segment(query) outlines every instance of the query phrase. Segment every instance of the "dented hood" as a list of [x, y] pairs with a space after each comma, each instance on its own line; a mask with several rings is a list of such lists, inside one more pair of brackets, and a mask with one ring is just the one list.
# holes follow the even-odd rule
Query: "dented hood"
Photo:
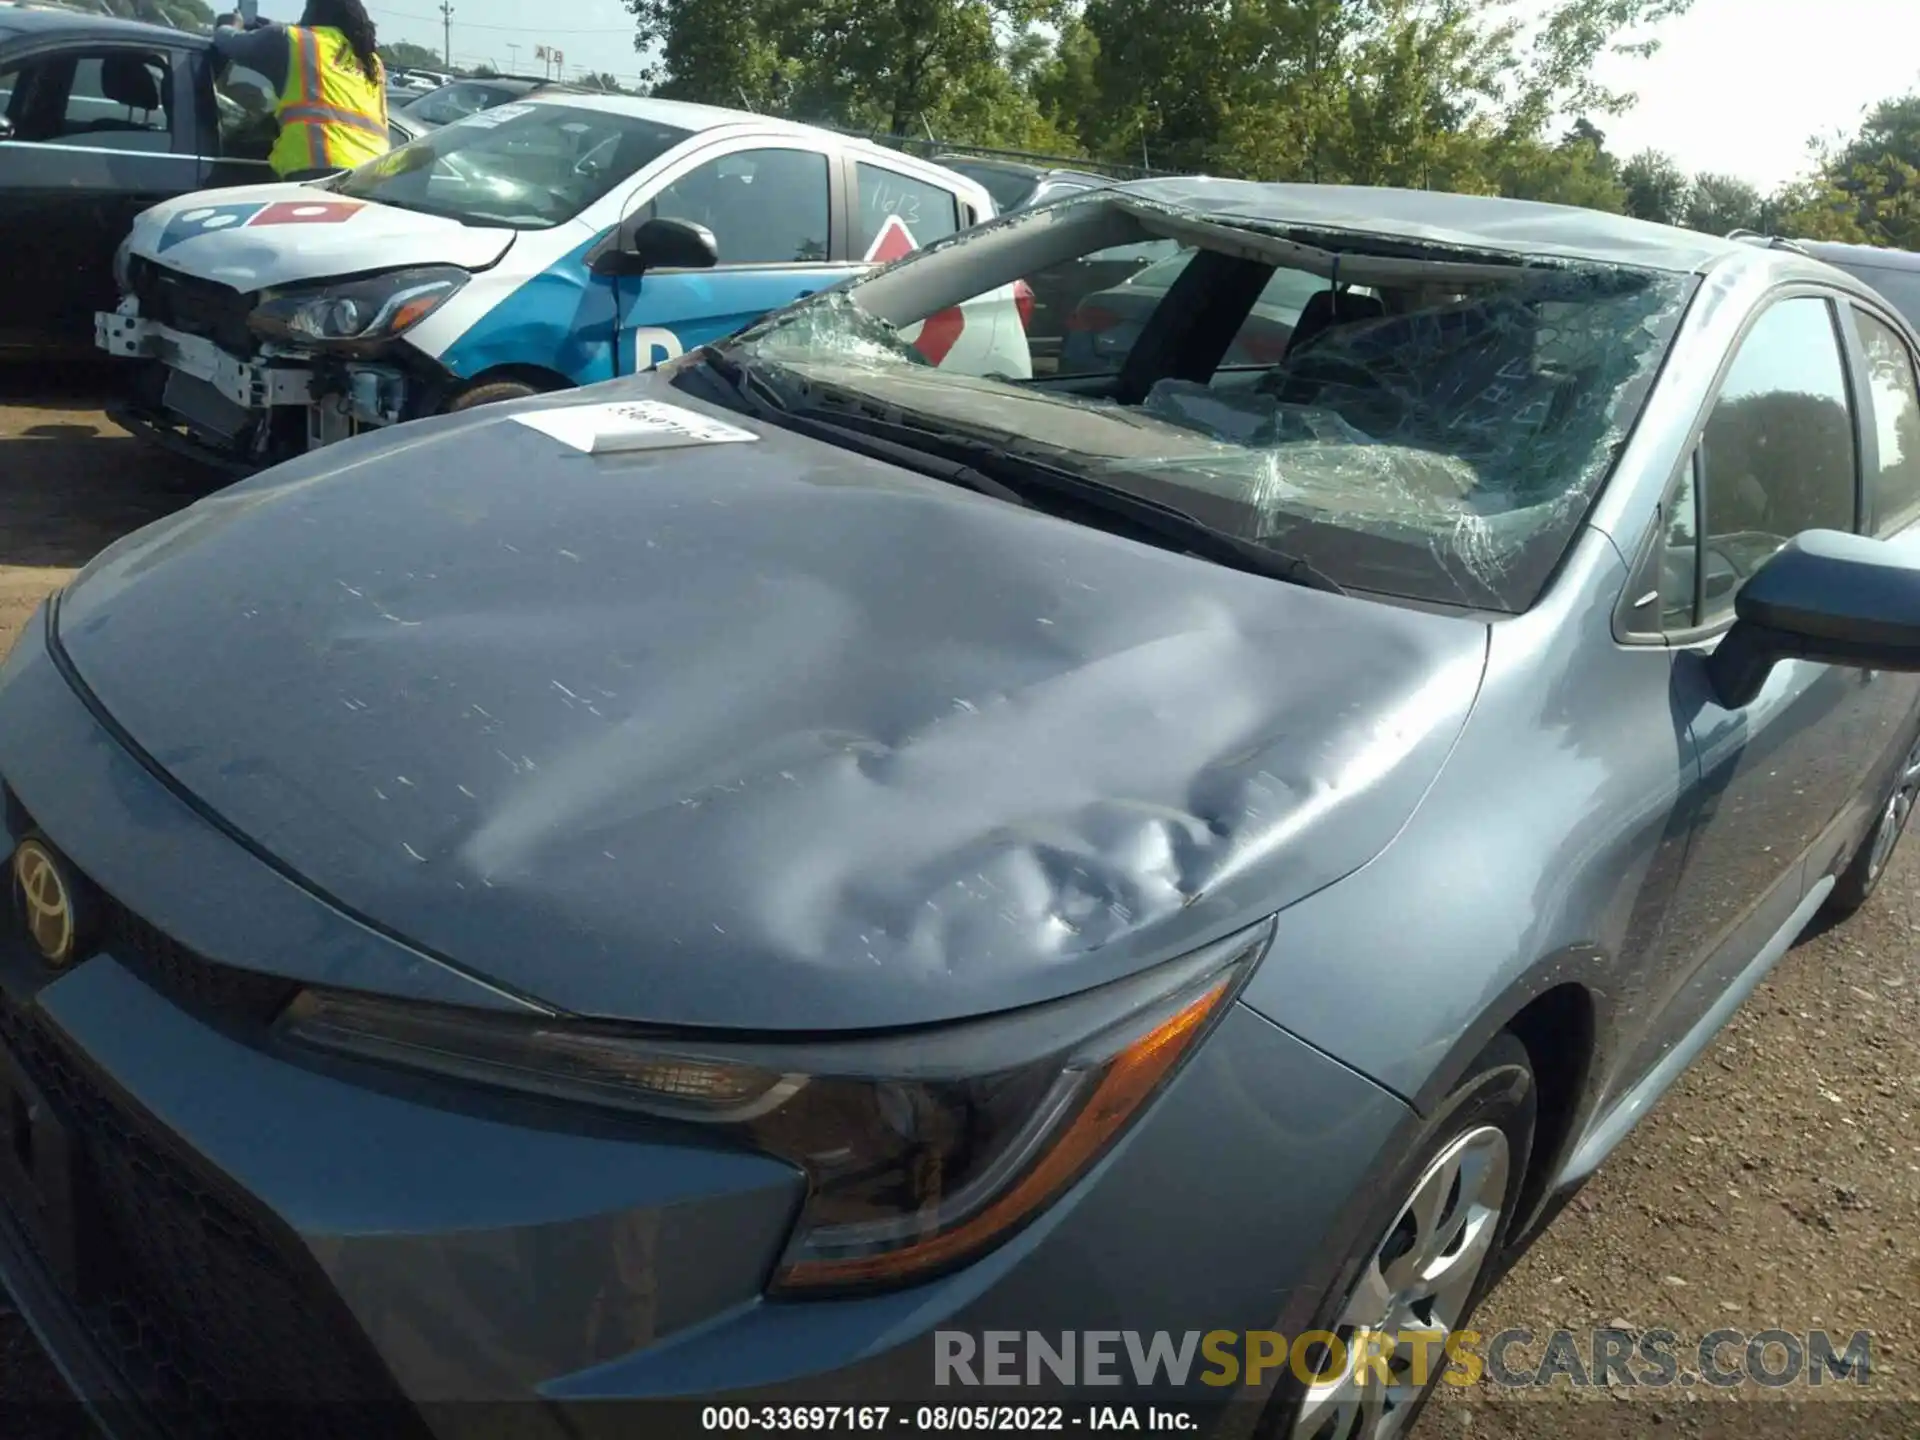
[[287, 284], [424, 264], [449, 264], [474, 271], [496, 264], [518, 235], [512, 228], [470, 225], [449, 219], [338, 196], [310, 185], [285, 183], [197, 193], [156, 206], [139, 215], [131, 236], [131, 253], [178, 271], [215, 281], [246, 293]]
[[[769, 427], [755, 440], [614, 456], [582, 454], [523, 424], [517, 405], [422, 422], [285, 465], [131, 537], [99, 559], [62, 602], [57, 636], [80, 683], [176, 784], [322, 893], [462, 966], [567, 1011], [664, 1023], [803, 1030], [928, 1022], [1043, 1000], [1144, 967], [1288, 904], [1362, 866], [1392, 839], [1436, 774], [1471, 707], [1486, 653], [1481, 623], [1287, 586], [1017, 508]], [[651, 378], [623, 390], [700, 408]]]

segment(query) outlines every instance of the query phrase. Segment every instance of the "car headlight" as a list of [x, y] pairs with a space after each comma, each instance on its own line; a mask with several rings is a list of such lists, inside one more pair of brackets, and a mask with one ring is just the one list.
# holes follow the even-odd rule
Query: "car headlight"
[[437, 310], [469, 281], [469, 272], [455, 267], [435, 266], [398, 271], [354, 281], [263, 292], [260, 305], [249, 315], [248, 326], [262, 336], [307, 344], [354, 349], [378, 345], [405, 333]]
[[1106, 1154], [1221, 1015], [1268, 944], [1272, 925], [1264, 924], [1149, 971], [1072, 997], [996, 1016], [884, 1037], [796, 1043], [675, 1038], [570, 1019], [525, 1019], [316, 989], [303, 992], [280, 1018], [279, 1033], [305, 1046], [547, 1097], [632, 1111], [714, 1132], [794, 1164], [808, 1177], [808, 1197], [770, 1289], [784, 1295], [883, 1286], [924, 1279], [974, 1259], [1016, 1233]]

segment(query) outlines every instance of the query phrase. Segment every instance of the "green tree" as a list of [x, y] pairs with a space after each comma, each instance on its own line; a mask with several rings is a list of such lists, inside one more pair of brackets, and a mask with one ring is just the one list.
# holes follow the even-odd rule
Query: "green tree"
[[428, 47], [410, 42], [401, 41], [380, 44], [378, 49], [382, 59], [390, 69], [413, 68], [432, 70], [437, 72], [442, 69], [442, 55]]
[[1625, 194], [1625, 212], [1640, 219], [1671, 225], [1682, 224], [1689, 192], [1688, 178], [1669, 154], [1649, 149], [1641, 151], [1630, 158], [1622, 169], [1621, 178]]
[[1738, 177], [1705, 171], [1693, 178], [1683, 211], [1684, 222], [1688, 227], [1714, 235], [1725, 235], [1736, 229], [1766, 229], [1762, 198], [1755, 186]]
[[795, 23], [807, 7], [794, 0], [627, 0], [637, 22], [636, 49], [656, 52], [644, 73], [658, 95], [761, 110], [777, 109], [787, 97], [798, 62], [784, 63], [778, 44], [783, 25]]
[[[1490, 190], [1508, 183], [1543, 196], [1619, 208], [1623, 191], [1597, 122], [1631, 102], [1593, 81], [1594, 66], [1608, 54], [1651, 50], [1655, 22], [1686, 9], [1692, 0], [1548, 0], [1542, 25], [1524, 26], [1510, 14], [1511, 0], [767, 0], [627, 0], [659, 94], [769, 110], [856, 127], [982, 143], [1023, 144], [1167, 169], [1247, 176]], [[1582, 116], [1560, 143], [1547, 139], [1548, 122], [1561, 115]]]
[[1093, 147], [1083, 125], [1099, 108], [1099, 41], [1079, 17], [1069, 17], [1061, 26], [1048, 54], [1029, 71], [1027, 86], [1044, 124], [1062, 137], [1061, 145], [1077, 153], [1091, 153]]

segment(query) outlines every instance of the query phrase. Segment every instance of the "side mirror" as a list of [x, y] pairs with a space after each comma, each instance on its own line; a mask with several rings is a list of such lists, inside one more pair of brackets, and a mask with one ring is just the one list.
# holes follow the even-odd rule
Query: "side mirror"
[[657, 268], [710, 268], [718, 263], [718, 245], [711, 231], [695, 222], [659, 216], [635, 224], [636, 218], [618, 226], [588, 258], [593, 273], [620, 276], [638, 275]]
[[1812, 530], [1791, 539], [1750, 577], [1735, 599], [1736, 620], [1708, 661], [1709, 678], [1723, 707], [1745, 706], [1758, 694], [1774, 665], [1788, 659], [1897, 671], [1920, 671], [1920, 567], [1883, 541], [1836, 531]]

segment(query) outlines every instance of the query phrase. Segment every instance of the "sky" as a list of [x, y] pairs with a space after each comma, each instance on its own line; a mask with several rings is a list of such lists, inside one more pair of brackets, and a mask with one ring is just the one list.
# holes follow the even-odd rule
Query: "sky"
[[1736, 175], [1766, 190], [1806, 170], [1808, 138], [1855, 130], [1866, 108], [1920, 87], [1920, 5], [1913, 0], [1696, 0], [1690, 12], [1657, 28], [1662, 49], [1647, 60], [1611, 59], [1596, 73], [1601, 83], [1638, 93], [1634, 110], [1612, 120], [1596, 119], [1611, 150], [1626, 156], [1645, 147], [1667, 150], [1687, 172], [1708, 170]]
[[[1920, 4], [1913, 0], [1696, 0], [1689, 14], [1658, 27], [1662, 50], [1649, 60], [1612, 58], [1599, 71], [1601, 82], [1639, 95], [1628, 115], [1599, 122], [1611, 149], [1624, 156], [1643, 148], [1666, 149], [1688, 171], [1730, 172], [1768, 190], [1806, 168], [1808, 138], [1855, 128], [1866, 106], [1920, 86]], [[539, 74], [534, 48], [544, 44], [563, 51], [570, 79], [581, 66], [637, 81], [641, 59], [632, 47], [633, 19], [620, 0], [453, 0], [452, 48], [456, 64], [489, 63], [500, 69]], [[443, 32], [437, 0], [368, 0], [382, 40], [410, 40], [440, 50]], [[294, 0], [264, 0], [261, 10], [271, 18], [290, 18]]]

